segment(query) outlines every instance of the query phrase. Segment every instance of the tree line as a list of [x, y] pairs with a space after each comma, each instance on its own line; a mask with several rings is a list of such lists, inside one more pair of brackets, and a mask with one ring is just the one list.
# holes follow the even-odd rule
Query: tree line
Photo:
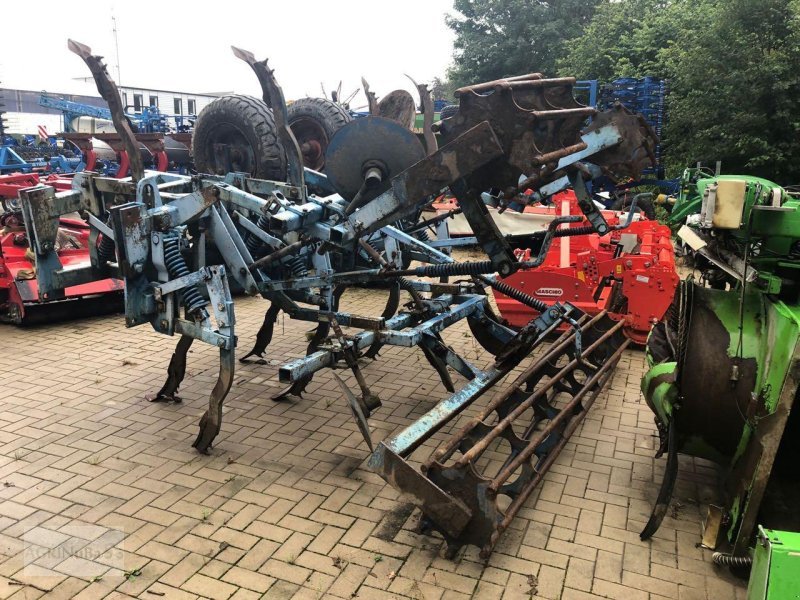
[[721, 159], [724, 172], [755, 174], [786, 184], [800, 183], [800, 0], [454, 0], [454, 13], [446, 22], [455, 33], [454, 60], [445, 82], [439, 82], [442, 90], [472, 83], [537, 71], [549, 76], [571, 76], [608, 82], [620, 77], [653, 76], [668, 79], [670, 91], [667, 101], [667, 123], [663, 137], [669, 174], [678, 175], [683, 168], [699, 161], [709, 165]]

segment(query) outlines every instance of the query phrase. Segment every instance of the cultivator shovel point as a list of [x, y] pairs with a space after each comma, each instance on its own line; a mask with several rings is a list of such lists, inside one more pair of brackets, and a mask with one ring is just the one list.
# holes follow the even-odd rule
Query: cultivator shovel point
[[[423, 511], [423, 528], [440, 532], [448, 543], [448, 555], [453, 556], [462, 545], [470, 544], [478, 546], [484, 558], [489, 555], [503, 532], [539, 483], [610, 378], [619, 359], [630, 341], [621, 339], [622, 322], [612, 323], [603, 312], [590, 320], [568, 305], [563, 317], [577, 317], [579, 328], [567, 331], [547, 348], [543, 349], [510, 385], [493, 398], [423, 461], [418, 472], [409, 462], [410, 456], [446, 425], [456, 426], [457, 416], [501, 380], [528, 355], [521, 353], [512, 359], [495, 365], [474, 379], [461, 390], [439, 404], [409, 427], [381, 442], [369, 460], [369, 466]], [[575, 344], [579, 331], [588, 342], [581, 356], [576, 354]], [[556, 318], [550, 326], [540, 330], [535, 346], [540, 346], [545, 337], [560, 320]]]

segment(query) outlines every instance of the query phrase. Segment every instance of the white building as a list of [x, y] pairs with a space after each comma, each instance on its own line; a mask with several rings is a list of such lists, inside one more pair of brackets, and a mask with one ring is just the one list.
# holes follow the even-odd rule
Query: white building
[[[40, 106], [39, 100], [43, 92], [49, 96], [95, 107], [107, 108], [106, 102], [96, 94], [92, 95], [89, 91], [94, 91], [94, 83], [90, 79], [87, 83], [87, 94], [81, 95], [0, 88], [0, 104], [4, 104], [6, 133], [36, 135], [39, 126], [44, 126], [51, 135], [65, 130], [64, 116], [61, 111]], [[145, 106], [156, 106], [162, 114], [187, 116], [196, 115], [208, 104], [218, 97], [231, 92], [211, 93], [198, 93], [119, 86], [122, 101], [127, 113], [141, 113]], [[90, 126], [87, 132], [107, 130], [107, 126], [89, 124], [92, 119], [82, 118], [81, 123], [81, 131]]]

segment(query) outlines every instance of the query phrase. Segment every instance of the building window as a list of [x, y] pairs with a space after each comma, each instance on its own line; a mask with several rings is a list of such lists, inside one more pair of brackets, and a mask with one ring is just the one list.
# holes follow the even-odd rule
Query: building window
[[133, 95], [134, 103], [134, 111], [137, 112], [141, 112], [143, 104], [143, 98], [142, 94], [135, 94]]
[[123, 108], [124, 106], [127, 110], [128, 102], [128, 97], [126, 92], [122, 92], [122, 98]]
[[182, 99], [180, 98], [174, 98], [174, 113], [178, 115], [182, 115]]
[[196, 103], [195, 99], [188, 99], [187, 103], [188, 105], [188, 114], [193, 115], [197, 114], [196, 113]]
[[151, 96], [153, 95], [149, 96], [149, 106], [152, 107], [157, 108], [158, 106], [158, 97], [156, 96]]

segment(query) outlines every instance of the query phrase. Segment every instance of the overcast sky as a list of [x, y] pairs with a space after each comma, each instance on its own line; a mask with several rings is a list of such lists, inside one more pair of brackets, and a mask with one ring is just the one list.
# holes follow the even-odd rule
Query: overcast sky
[[[91, 47], [94, 53], [104, 56], [113, 77], [117, 77], [112, 15], [117, 19], [121, 84], [139, 87], [194, 92], [232, 92], [261, 95], [255, 76], [247, 65], [232, 55], [231, 44], [252, 51], [258, 59], [268, 58], [288, 99], [321, 95], [321, 81], [330, 95], [341, 79], [344, 97], [359, 87], [362, 74], [379, 97], [398, 87], [414, 91], [404, 72], [423, 83], [443, 74], [451, 60], [453, 35], [444, 23], [444, 15], [452, 11], [452, 0], [405, 0], [398, 2], [355, 0], [290, 0], [250, 2], [232, 0], [160, 1], [153, 2], [64, 0], [2, 1], [3, 53], [0, 57], [0, 79], [2, 87], [69, 93], [97, 93], [77, 78], [86, 77], [89, 71], [80, 59], [66, 49], [70, 37]], [[365, 104], [362, 93], [353, 105]]]

